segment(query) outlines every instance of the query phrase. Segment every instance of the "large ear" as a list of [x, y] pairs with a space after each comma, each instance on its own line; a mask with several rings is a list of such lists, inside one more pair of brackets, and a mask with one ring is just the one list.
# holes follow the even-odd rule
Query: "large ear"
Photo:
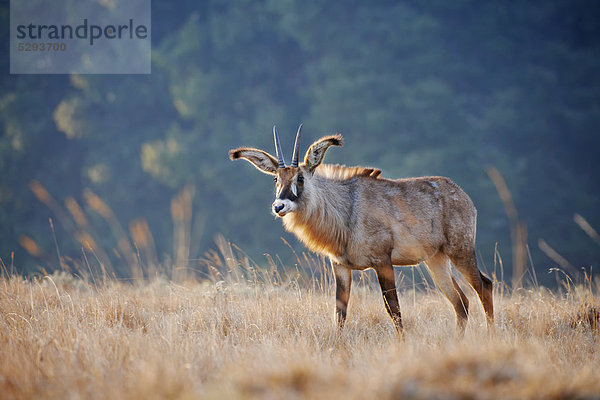
[[276, 158], [269, 154], [261, 150], [247, 147], [240, 147], [240, 148], [229, 150], [229, 156], [231, 160], [234, 160], [242, 158], [247, 160], [253, 164], [260, 171], [267, 174], [275, 175], [278, 167], [278, 162]]
[[326, 150], [331, 146], [343, 146], [343, 140], [342, 135], [338, 134], [336, 135], [326, 136], [321, 138], [313, 143], [308, 149], [304, 159], [304, 163], [309, 171], [313, 172], [316, 167], [322, 163]]

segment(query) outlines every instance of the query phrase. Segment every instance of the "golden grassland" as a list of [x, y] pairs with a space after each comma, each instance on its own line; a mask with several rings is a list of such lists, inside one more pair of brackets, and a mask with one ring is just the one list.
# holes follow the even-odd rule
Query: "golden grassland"
[[[161, 261], [146, 219], [131, 220], [128, 233], [107, 203], [87, 188], [82, 195], [88, 208], [106, 222], [117, 248], [105, 249], [87, 211], [72, 197], [65, 198], [64, 207], [36, 180], [28, 185], [36, 198], [50, 209], [62, 230], [81, 246], [81, 258], [62, 256], [53, 221], [49, 220], [56, 252], [41, 248], [32, 237], [21, 235], [18, 243], [42, 265], [53, 265], [58, 257], [60, 272], [25, 278], [17, 275], [0, 260], [0, 399], [175, 399], [304, 398], [327, 399], [600, 399], [600, 280], [584, 275], [576, 285], [564, 271], [560, 289], [551, 291], [538, 285], [533, 266], [527, 271], [528, 250], [525, 225], [519, 219], [508, 188], [497, 170], [488, 171], [506, 208], [510, 222], [513, 253], [513, 286], [530, 274], [530, 288], [513, 290], [503, 283], [502, 260], [496, 249], [494, 259], [495, 302], [495, 326], [488, 330], [481, 306], [472, 290], [466, 290], [472, 311], [464, 338], [455, 336], [455, 317], [449, 302], [423, 277], [421, 268], [404, 269], [397, 279], [405, 329], [404, 338], [399, 338], [385, 309], [373, 272], [355, 272], [346, 325], [340, 333], [335, 323], [334, 283], [324, 259], [305, 254], [296, 257], [297, 268], [283, 268], [280, 260], [267, 255], [268, 267], [260, 267], [221, 236], [216, 237], [217, 251], [211, 251], [191, 266], [202, 221], [192, 215], [193, 186], [185, 186], [172, 201], [173, 251]], [[541, 238], [538, 247], [572, 276], [578, 272]], [[573, 220], [598, 244], [600, 235], [577, 213]], [[114, 265], [111, 252], [128, 268]], [[133, 277], [131, 281], [121, 282], [116, 275]]]
[[399, 292], [405, 326], [404, 340], [399, 339], [385, 310], [380, 294], [368, 274], [356, 274], [346, 327], [340, 334], [334, 322], [334, 296], [330, 273], [313, 276], [300, 269], [283, 278], [273, 271], [258, 271], [229, 261], [229, 271], [218, 280], [186, 280], [178, 284], [160, 277], [131, 284], [112, 279], [93, 280], [88, 276], [78, 280], [63, 272], [31, 280], [4, 272], [0, 282], [0, 399], [163, 399], [278, 398], [457, 399], [486, 398], [521, 399], [600, 398], [600, 342], [598, 282], [588, 279], [584, 285], [567, 284], [559, 293], [540, 288], [511, 291], [496, 281], [496, 320], [494, 329], [486, 330], [483, 311], [472, 290], [468, 290], [472, 312], [464, 339], [455, 337], [454, 314], [449, 304], [436, 289], [405, 288]]

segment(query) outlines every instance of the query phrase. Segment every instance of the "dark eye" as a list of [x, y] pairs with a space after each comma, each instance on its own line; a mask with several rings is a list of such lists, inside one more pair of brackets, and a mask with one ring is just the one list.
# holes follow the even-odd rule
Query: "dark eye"
[[277, 182], [277, 176], [276, 176], [273, 178], [274, 182]]
[[304, 179], [302, 175], [299, 175], [297, 179], [297, 182], [301, 184], [304, 182]]

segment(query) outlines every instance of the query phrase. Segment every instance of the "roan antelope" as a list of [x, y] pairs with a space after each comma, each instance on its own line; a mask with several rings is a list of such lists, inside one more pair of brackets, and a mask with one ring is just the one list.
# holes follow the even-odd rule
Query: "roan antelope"
[[276, 128], [273, 129], [277, 158], [259, 149], [242, 147], [229, 151], [231, 160], [244, 158], [262, 172], [275, 176], [276, 196], [272, 206], [273, 212], [282, 219], [285, 229], [293, 233], [311, 250], [328, 256], [332, 262], [336, 285], [336, 302], [337, 320], [341, 329], [344, 325], [351, 286], [351, 270], [375, 269], [381, 288], [386, 308], [398, 331], [402, 332], [401, 314], [395, 285], [394, 266], [407, 266], [425, 262], [435, 282], [454, 307], [458, 331], [462, 336], [468, 317], [468, 300], [452, 275], [451, 263], [460, 271], [479, 296], [487, 317], [488, 325], [493, 323], [492, 281], [479, 271], [475, 254], [476, 210], [470, 197], [453, 181], [444, 177], [423, 177], [393, 180], [381, 178], [379, 169], [321, 164], [329, 146], [343, 146], [342, 135], [325, 136], [314, 142], [307, 151], [303, 163], [299, 164], [300, 125], [296, 137], [291, 166], [285, 164]]

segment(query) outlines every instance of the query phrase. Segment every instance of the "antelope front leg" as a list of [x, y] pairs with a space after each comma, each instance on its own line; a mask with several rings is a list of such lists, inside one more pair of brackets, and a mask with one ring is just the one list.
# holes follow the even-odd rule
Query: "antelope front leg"
[[337, 323], [340, 330], [344, 327], [346, 316], [347, 307], [350, 295], [351, 283], [351, 270], [343, 265], [333, 263], [333, 268], [336, 286], [336, 309]]
[[391, 262], [384, 262], [376, 267], [376, 272], [381, 289], [386, 309], [393, 321], [397, 331], [401, 336], [403, 329], [400, 308], [396, 290], [394, 269]]

